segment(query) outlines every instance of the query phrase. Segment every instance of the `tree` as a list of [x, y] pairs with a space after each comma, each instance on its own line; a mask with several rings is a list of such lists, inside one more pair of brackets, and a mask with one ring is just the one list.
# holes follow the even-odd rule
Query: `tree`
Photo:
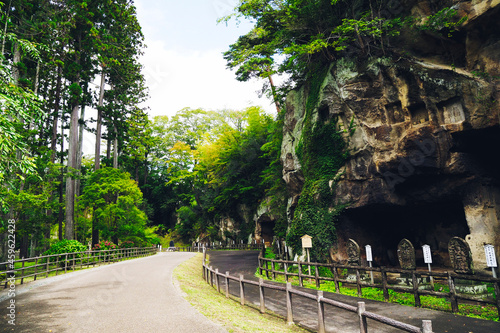
[[[83, 218], [90, 219], [92, 223], [96, 225], [102, 238], [113, 241], [117, 245], [119, 240], [125, 240], [131, 237], [139, 237], [144, 231], [147, 220], [145, 213], [139, 208], [142, 203], [142, 194], [136, 182], [132, 180], [129, 173], [120, 171], [114, 168], [106, 167], [95, 171], [88, 180], [82, 194], [79, 198], [79, 210], [82, 214]], [[93, 245], [98, 243], [99, 239], [92, 239]]]

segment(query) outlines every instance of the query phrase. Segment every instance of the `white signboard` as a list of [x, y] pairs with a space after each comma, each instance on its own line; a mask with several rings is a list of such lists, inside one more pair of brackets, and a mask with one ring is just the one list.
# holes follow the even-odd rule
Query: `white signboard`
[[312, 237], [308, 235], [305, 235], [301, 237], [302, 241], [302, 247], [305, 248], [312, 248]]
[[373, 261], [372, 254], [372, 250], [370, 245], [366, 245], [365, 247], [366, 253], [366, 258], [368, 262], [372, 262]]
[[497, 263], [495, 253], [494, 246], [490, 244], [485, 244], [484, 247], [487, 265], [489, 267], [497, 267]]
[[424, 245], [422, 246], [423, 250], [424, 262], [427, 264], [432, 264], [432, 259], [431, 250], [429, 245]]

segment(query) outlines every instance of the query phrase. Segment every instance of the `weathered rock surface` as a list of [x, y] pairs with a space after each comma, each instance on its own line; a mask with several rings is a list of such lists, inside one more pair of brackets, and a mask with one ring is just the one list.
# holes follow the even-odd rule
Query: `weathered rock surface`
[[[411, 240], [417, 250], [417, 263], [422, 258], [421, 245], [430, 244], [438, 264], [451, 265], [446, 254], [448, 240], [454, 236], [464, 237], [470, 245], [477, 270], [485, 269], [483, 243], [495, 244], [497, 255], [500, 251], [500, 102], [500, 81], [491, 78], [500, 75], [500, 0], [492, 1], [452, 1], [460, 12], [468, 14], [469, 20], [460, 31], [463, 36], [461, 58], [456, 63], [464, 64], [462, 68], [443, 64], [444, 58], [439, 55], [415, 60], [382, 58], [359, 64], [344, 59], [332, 65], [322, 87], [319, 102], [313, 114], [314, 121], [326, 121], [337, 116], [345, 127], [354, 119], [356, 130], [352, 136], [344, 136], [349, 146], [350, 156], [334, 189], [335, 198], [331, 205], [349, 203], [348, 207], [337, 228], [339, 240], [334, 259], [346, 259], [345, 246], [347, 239], [352, 238], [362, 246], [371, 243], [375, 259], [385, 264], [390, 263], [396, 264], [395, 253], [398, 242], [403, 238]], [[289, 204], [290, 215], [297, 203], [304, 180], [295, 150], [302, 134], [308, 89], [304, 86], [288, 95], [282, 150], [283, 172], [291, 198]], [[430, 1], [414, 1], [414, 12], [428, 15]], [[429, 55], [429, 50], [421, 50], [423, 54]]]

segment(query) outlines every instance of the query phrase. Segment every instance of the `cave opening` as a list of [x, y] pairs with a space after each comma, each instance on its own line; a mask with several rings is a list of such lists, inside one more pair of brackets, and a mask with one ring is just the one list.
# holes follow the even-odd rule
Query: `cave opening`
[[269, 220], [264, 222], [260, 222], [261, 226], [261, 236], [264, 240], [266, 244], [272, 244], [274, 235], [275, 221], [273, 220]]
[[422, 245], [430, 245], [433, 256], [433, 266], [449, 267], [450, 263], [447, 246], [450, 239], [455, 236], [464, 238], [470, 231], [465, 216], [463, 204], [459, 201], [447, 201], [449, 202], [429, 203], [409, 206], [399, 206], [379, 205], [347, 210], [339, 222], [338, 229], [338, 238], [347, 241], [350, 237], [359, 244], [363, 256], [365, 245], [371, 245], [375, 265], [399, 267], [397, 256], [397, 247], [400, 241], [405, 238], [411, 241], [415, 248], [417, 265], [423, 267], [427, 266], [423, 260]]

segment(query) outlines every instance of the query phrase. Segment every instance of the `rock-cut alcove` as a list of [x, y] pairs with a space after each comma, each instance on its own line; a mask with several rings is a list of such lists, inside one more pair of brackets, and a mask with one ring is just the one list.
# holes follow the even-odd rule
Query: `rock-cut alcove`
[[[345, 244], [349, 238], [353, 239], [364, 249], [364, 245], [371, 245], [374, 259], [376, 265], [393, 266], [398, 266], [397, 255], [397, 245], [404, 238], [411, 241], [417, 251], [417, 265], [424, 266], [421, 246], [427, 244], [433, 249], [433, 260], [436, 265], [445, 266], [450, 266], [449, 258], [447, 254], [447, 241], [455, 236], [465, 238], [470, 232], [465, 215], [463, 205], [459, 200], [441, 202], [425, 203], [414, 205], [403, 206], [385, 205], [377, 205], [347, 210], [337, 225], [339, 246]], [[339, 253], [339, 259], [344, 259]]]

